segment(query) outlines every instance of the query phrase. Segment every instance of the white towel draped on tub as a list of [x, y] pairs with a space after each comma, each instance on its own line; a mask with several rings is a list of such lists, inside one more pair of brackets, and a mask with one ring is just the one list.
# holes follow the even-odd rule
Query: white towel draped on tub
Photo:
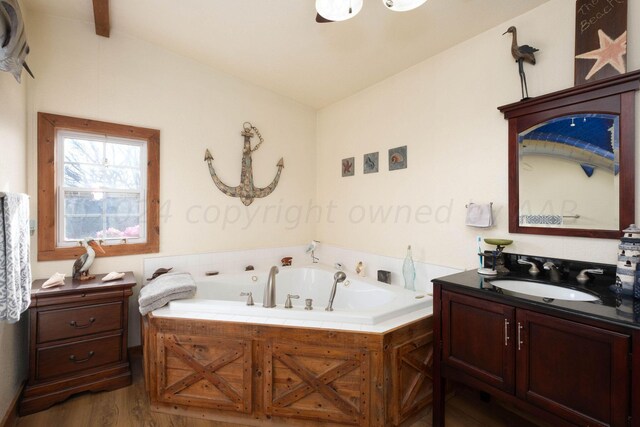
[[30, 303], [31, 279], [30, 259], [29, 206], [29, 199], [26, 194], [3, 194], [0, 200], [0, 320], [5, 320], [11, 323], [17, 322], [20, 318], [20, 314], [26, 310]]

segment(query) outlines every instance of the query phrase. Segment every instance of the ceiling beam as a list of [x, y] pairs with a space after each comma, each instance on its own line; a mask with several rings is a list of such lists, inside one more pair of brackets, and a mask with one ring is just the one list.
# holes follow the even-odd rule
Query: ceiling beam
[[109, 6], [109, 0], [93, 0], [93, 6], [95, 26], [95, 30], [97, 35], [109, 38], [110, 34], [110, 29]]

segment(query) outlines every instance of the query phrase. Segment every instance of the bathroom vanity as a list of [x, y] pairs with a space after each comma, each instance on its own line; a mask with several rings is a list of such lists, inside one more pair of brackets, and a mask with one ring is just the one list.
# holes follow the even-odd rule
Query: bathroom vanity
[[575, 271], [568, 271], [560, 285], [598, 296], [598, 300], [589, 302], [552, 299], [507, 292], [491, 284], [492, 280], [505, 279], [545, 280], [530, 277], [525, 267], [500, 278], [486, 278], [471, 270], [434, 280], [434, 342], [436, 348], [434, 362], [434, 426], [444, 426], [444, 393], [445, 379], [466, 384], [557, 426], [569, 425], [610, 426], [640, 426], [640, 352], [634, 350], [640, 347], [640, 303], [634, 302], [630, 296], [622, 296], [610, 290], [612, 266], [606, 266], [605, 275], [594, 278], [584, 286], [575, 282]]

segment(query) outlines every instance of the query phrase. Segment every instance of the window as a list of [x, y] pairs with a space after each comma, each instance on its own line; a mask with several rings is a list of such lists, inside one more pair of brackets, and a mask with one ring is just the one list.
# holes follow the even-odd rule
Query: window
[[79, 245], [79, 240], [90, 237], [102, 242], [107, 256], [159, 252], [159, 131], [155, 130], [42, 113], [38, 117], [38, 260], [71, 259], [84, 252]]

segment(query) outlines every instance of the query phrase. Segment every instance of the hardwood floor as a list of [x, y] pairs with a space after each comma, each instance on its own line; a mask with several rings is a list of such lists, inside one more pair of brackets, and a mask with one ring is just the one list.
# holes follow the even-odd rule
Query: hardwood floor
[[[142, 427], [230, 427], [239, 425], [151, 412], [149, 405], [149, 401], [145, 392], [142, 371], [142, 355], [133, 353], [131, 357], [133, 373], [133, 384], [128, 387], [109, 392], [85, 393], [77, 395], [44, 411], [23, 417], [19, 417], [15, 427], [54, 427], [58, 426], [73, 427]], [[530, 427], [538, 425], [517, 415], [494, 402], [486, 403], [481, 401], [477, 393], [467, 389], [461, 389], [446, 403], [446, 427]], [[423, 418], [414, 423], [411, 427], [431, 427], [431, 415], [430, 410]]]

